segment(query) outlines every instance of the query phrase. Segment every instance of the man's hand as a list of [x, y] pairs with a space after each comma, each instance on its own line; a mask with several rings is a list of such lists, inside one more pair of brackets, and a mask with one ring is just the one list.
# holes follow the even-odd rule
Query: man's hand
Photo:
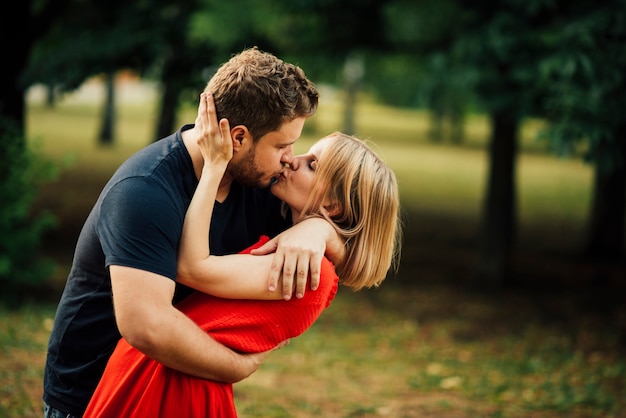
[[[252, 251], [252, 255], [261, 255], [275, 252], [268, 282], [268, 290], [274, 291], [282, 279], [283, 298], [289, 300], [294, 292], [298, 298], [302, 298], [306, 290], [307, 280], [310, 274], [310, 290], [315, 290], [319, 287], [321, 263], [329, 242], [341, 241], [332, 227], [326, 220], [319, 218], [309, 218], [293, 226], [259, 248]], [[294, 287], [294, 276], [295, 278], [295, 290]]]
[[234, 383], [246, 378], [256, 371], [270, 353], [287, 345], [288, 339], [268, 351], [251, 354], [240, 354], [219, 343], [171, 303], [174, 292], [174, 281], [157, 274], [127, 267], [113, 265], [110, 269], [116, 319], [119, 330], [128, 343], [150, 357], [170, 368], [205, 379]]
[[250, 370], [249, 374], [241, 379], [242, 380], [248, 377], [254, 373], [258, 369], [271, 353], [275, 351], [285, 347], [289, 344], [290, 340], [288, 339], [283, 341], [273, 348], [263, 352], [246, 354], [239, 354], [243, 359], [250, 364], [249, 370]]

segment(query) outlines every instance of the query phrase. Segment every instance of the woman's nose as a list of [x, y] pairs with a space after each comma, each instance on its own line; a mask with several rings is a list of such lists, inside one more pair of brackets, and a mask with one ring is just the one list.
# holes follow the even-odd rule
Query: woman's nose
[[289, 164], [291, 169], [293, 170], [297, 170], [301, 161], [301, 159], [297, 156], [296, 156], [292, 158], [290, 163]]

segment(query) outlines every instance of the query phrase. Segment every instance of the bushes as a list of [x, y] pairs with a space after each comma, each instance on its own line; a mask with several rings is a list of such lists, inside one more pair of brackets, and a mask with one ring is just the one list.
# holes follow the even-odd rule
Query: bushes
[[31, 214], [31, 207], [44, 181], [52, 179], [56, 171], [51, 163], [28, 149], [24, 138], [12, 122], [0, 119], [0, 302], [4, 302], [7, 306], [18, 306], [32, 290], [43, 285], [50, 275], [54, 267], [51, 261], [43, 260], [39, 254], [39, 244], [42, 233], [53, 226], [55, 221], [51, 214], [44, 213], [35, 215]]

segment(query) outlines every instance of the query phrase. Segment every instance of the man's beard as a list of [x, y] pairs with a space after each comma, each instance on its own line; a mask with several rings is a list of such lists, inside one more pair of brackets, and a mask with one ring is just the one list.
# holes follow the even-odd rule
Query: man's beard
[[231, 178], [242, 185], [252, 187], [266, 188], [270, 185], [270, 181], [263, 181], [264, 173], [257, 167], [255, 159], [255, 152], [253, 148], [242, 160], [235, 164], [231, 162], [228, 166], [227, 171]]

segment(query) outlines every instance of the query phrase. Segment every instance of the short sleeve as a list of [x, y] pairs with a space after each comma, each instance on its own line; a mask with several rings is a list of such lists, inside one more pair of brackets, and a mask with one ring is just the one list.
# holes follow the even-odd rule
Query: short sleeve
[[181, 235], [184, 212], [176, 203], [170, 194], [159, 185], [142, 176], [126, 179], [112, 187], [102, 201], [97, 230], [105, 257], [105, 266], [118, 265], [149, 271], [175, 280], [176, 274], [176, 264], [178, 243]]

